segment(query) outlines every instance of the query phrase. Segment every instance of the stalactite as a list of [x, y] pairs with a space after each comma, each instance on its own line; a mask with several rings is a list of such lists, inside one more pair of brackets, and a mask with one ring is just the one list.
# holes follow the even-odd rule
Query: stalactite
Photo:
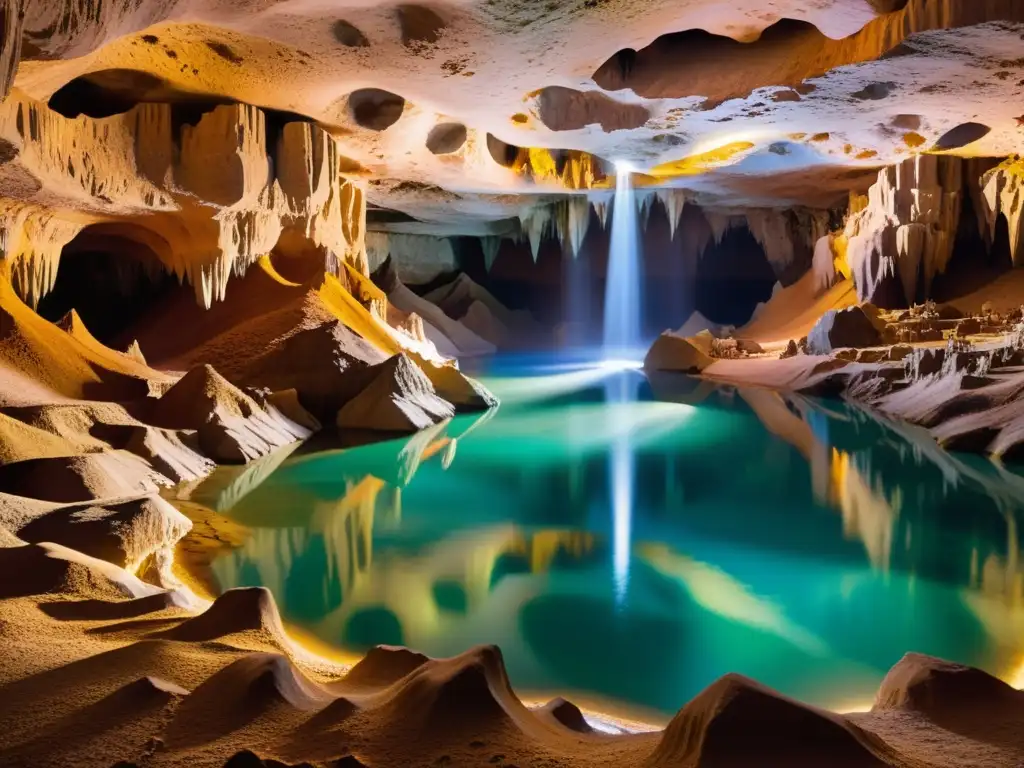
[[670, 236], [674, 241], [677, 228], [681, 220], [686, 201], [686, 194], [685, 190], [668, 188], [656, 190], [657, 197], [665, 208], [670, 227]]
[[762, 247], [769, 262], [777, 276], [794, 261], [794, 246], [789, 225], [788, 211], [769, 209], [752, 209], [745, 213], [747, 228]]
[[[191, 282], [201, 303], [224, 296], [227, 277], [243, 275], [250, 265], [273, 248], [284, 227], [302, 232], [321, 253], [331, 252], [366, 275], [364, 182], [344, 177], [336, 142], [319, 127], [302, 121], [284, 124], [275, 146], [267, 148], [266, 115], [258, 108], [242, 105], [221, 105], [207, 112], [194, 124], [175, 125], [173, 106], [166, 104], [142, 104], [125, 113], [99, 121], [86, 117], [70, 120], [16, 90], [0, 107], [0, 137], [15, 149], [7, 163], [9, 169], [59, 192], [62, 198], [83, 200], [93, 222], [120, 222], [131, 211], [147, 211], [146, 218], [132, 217], [133, 236], [142, 239], [177, 278]], [[13, 233], [39, 224], [46, 218], [37, 215], [35, 223], [20, 220], [16, 209], [30, 204], [10, 200], [0, 212], [0, 228], [6, 230], [7, 249], [25, 253], [22, 266], [11, 269], [29, 300], [39, 300], [57, 267], [46, 267], [43, 261], [59, 259], [59, 250], [81, 226], [73, 227], [52, 254], [47, 234], [35, 230]], [[11, 199], [22, 192], [10, 187], [3, 192]]]
[[591, 205], [601, 224], [602, 228], [607, 228], [608, 215], [613, 195], [609, 192], [602, 192], [600, 193], [592, 192], [587, 194]]
[[585, 195], [572, 195], [555, 202], [553, 220], [558, 235], [564, 247], [575, 258], [578, 254], [584, 238], [589, 227], [590, 213], [590, 203]]
[[34, 205], [0, 201], [0, 256], [9, 267], [12, 284], [23, 300], [33, 307], [52, 290], [56, 280], [62, 249], [81, 229], [81, 224], [65, 220], [55, 213]]
[[737, 222], [735, 215], [711, 210], [704, 210], [703, 213], [711, 231], [713, 240], [717, 246], [721, 243], [727, 231], [732, 228]]
[[952, 253], [961, 207], [963, 161], [958, 158], [929, 155], [918, 155], [899, 164], [882, 170], [865, 198], [851, 197], [851, 209], [843, 233], [847, 240], [846, 261], [854, 278], [859, 298], [888, 306], [896, 301], [888, 285], [893, 279], [898, 281], [904, 304], [914, 303], [921, 283], [927, 298], [934, 275], [944, 271]]
[[639, 210], [639, 222], [642, 230], [646, 231], [649, 223], [650, 217], [654, 202], [657, 198], [655, 192], [651, 190], [640, 190], [635, 193], [636, 200]]
[[497, 236], [484, 236], [479, 239], [484, 258], [485, 268], [488, 273], [490, 272], [501, 248], [501, 238]]
[[521, 229], [526, 235], [529, 241], [533, 258], [536, 263], [539, 256], [540, 247], [545, 235], [550, 231], [552, 224], [552, 209], [546, 205], [535, 205], [519, 215]]

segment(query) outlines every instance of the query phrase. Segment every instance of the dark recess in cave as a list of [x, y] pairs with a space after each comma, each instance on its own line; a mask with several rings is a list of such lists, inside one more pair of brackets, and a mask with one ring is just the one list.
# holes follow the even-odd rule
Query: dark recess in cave
[[[944, 272], [935, 276], [932, 283], [931, 298], [938, 302], [950, 301], [955, 305], [956, 299], [978, 290], [998, 277], [1013, 268], [1009, 237], [1009, 227], [1005, 216], [1001, 214], [997, 217], [993, 242], [989, 247], [979, 230], [971, 196], [964, 193], [962, 200], [961, 215], [951, 258]], [[920, 301], [924, 291], [920, 289], [918, 298]]]
[[[643, 332], [649, 339], [668, 328], [679, 328], [696, 309], [710, 321], [721, 324], [742, 325], [748, 321], [757, 304], [769, 299], [777, 278], [762, 248], [745, 227], [729, 230], [719, 245], [711, 243], [701, 257], [687, 251], [684, 229], [680, 228], [673, 239], [664, 207], [656, 204], [641, 235], [643, 259], [641, 291]], [[543, 240], [535, 264], [528, 244], [504, 240], [490, 272], [486, 269], [478, 238], [458, 238], [457, 253], [459, 268], [511, 309], [528, 309], [535, 318], [550, 327], [561, 326], [558, 337], [572, 345], [593, 345], [601, 343], [609, 235], [592, 211], [590, 225], [577, 258], [564, 253], [562, 244], [553, 237]], [[415, 287], [420, 294], [451, 280], [455, 275], [441, 275], [429, 286]]]
[[150, 94], [162, 93], [166, 88], [163, 80], [147, 73], [126, 69], [109, 69], [75, 78], [56, 91], [49, 100], [49, 107], [65, 117], [75, 118], [83, 114], [93, 118], [103, 118], [127, 112], [139, 103], [148, 100]]
[[53, 290], [39, 302], [38, 314], [55, 323], [72, 309], [76, 310], [87, 328], [100, 342], [122, 347], [122, 335], [157, 301], [179, 287], [176, 278], [165, 272], [157, 257], [146, 246], [131, 238], [108, 234], [96, 236], [87, 229], [66, 246], [62, 253]]
[[506, 167], [513, 166], [521, 150], [519, 147], [505, 142], [491, 134], [487, 132], [486, 137], [486, 142], [488, 150], [495, 162]]
[[700, 29], [690, 29], [662, 35], [641, 50], [621, 49], [601, 65], [593, 76], [596, 83], [605, 90], [617, 90], [630, 87], [631, 80], [636, 76], [642, 77], [645, 69], [662, 69], [666, 61], [695, 61], [731, 63], [739, 53], [744, 61], [748, 51], [743, 49], [753, 46], [770, 49], [785, 46], [795, 39], [803, 38], [811, 35], [824, 38], [814, 25], [806, 21], [783, 18], [765, 29], [757, 40], [745, 43]]
[[348, 96], [348, 105], [352, 118], [359, 126], [376, 131], [382, 131], [388, 128], [399, 120], [404, 110], [405, 102], [403, 97], [381, 89], [371, 88], [355, 90]]
[[769, 300], [777, 278], [762, 247], [746, 227], [729, 229], [719, 244], [712, 243], [698, 260], [694, 290], [694, 308], [712, 322], [739, 326], [748, 322], [757, 303]]

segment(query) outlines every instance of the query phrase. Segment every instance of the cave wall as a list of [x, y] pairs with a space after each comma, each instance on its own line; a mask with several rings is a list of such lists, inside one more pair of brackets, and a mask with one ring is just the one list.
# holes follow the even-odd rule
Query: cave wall
[[109, 118], [67, 118], [15, 91], [0, 106], [0, 179], [4, 184], [4, 197], [0, 201], [0, 243], [16, 289], [33, 306], [53, 287], [63, 247], [88, 225], [102, 224], [133, 229], [131, 238], [143, 243], [155, 254], [165, 269], [193, 285], [198, 303], [207, 307], [225, 294], [230, 276], [243, 273], [256, 259], [273, 249], [285, 230], [300, 232], [312, 249], [326, 252], [335, 265], [345, 262], [367, 275], [364, 238], [365, 190], [362, 180], [342, 173], [344, 162], [333, 139], [322, 128], [305, 121], [274, 124], [260, 108], [238, 104], [218, 105], [200, 114], [183, 114], [175, 105], [146, 103]]
[[[832, 241], [833, 250], [853, 279], [860, 299], [886, 308], [897, 308], [956, 292], [949, 278], [936, 285], [936, 281], [953, 265], [960, 276], [989, 275], [1004, 267], [1024, 264], [1024, 241], [1021, 216], [1024, 167], [1018, 159], [960, 158], [926, 153], [881, 170], [866, 196], [851, 195], [847, 220], [843, 228]], [[996, 236], [1003, 230], [1006, 234], [1005, 242]]]

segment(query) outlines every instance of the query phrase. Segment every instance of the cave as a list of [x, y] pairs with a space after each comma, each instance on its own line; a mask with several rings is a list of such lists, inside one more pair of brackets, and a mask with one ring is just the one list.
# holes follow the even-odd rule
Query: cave
[[179, 284], [174, 275], [169, 273], [151, 248], [143, 242], [148, 234], [132, 227], [99, 224], [87, 227], [63, 248], [53, 288], [38, 303], [38, 314], [53, 322], [58, 322], [73, 309], [92, 335], [103, 343], [123, 350], [133, 339], [131, 332], [134, 324], [163, 298], [173, 293]]
[[773, 2], [598, 0], [331, 2], [324, 0], [11, 0], [0, 4], [0, 765], [396, 768], [400, 766], [982, 768], [1024, 765], [1024, 664], [1021, 652], [1024, 501], [1024, 158], [1012, 153], [1024, 134], [1024, 3], [1019, 0], [780, 0]]

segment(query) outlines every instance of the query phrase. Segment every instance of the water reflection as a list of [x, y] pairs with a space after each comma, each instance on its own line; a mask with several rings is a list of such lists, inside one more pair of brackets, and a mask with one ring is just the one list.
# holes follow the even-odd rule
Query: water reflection
[[290, 456], [256, 486], [251, 475], [190, 489], [192, 500], [230, 515], [251, 530], [251, 537], [211, 566], [222, 587], [262, 584], [274, 590], [285, 618], [342, 649], [359, 650], [377, 642], [408, 644], [433, 655], [451, 655], [474, 643], [495, 642], [502, 647], [513, 682], [520, 689], [576, 691], [669, 713], [726, 670], [743, 672], [795, 696], [833, 707], [868, 700], [888, 667], [910, 648], [975, 664], [1010, 678], [1022, 667], [1024, 585], [1018, 526], [1024, 481], [1001, 466], [944, 453], [918, 431], [852, 408], [764, 391], [737, 391], [653, 382], [659, 402], [636, 371], [589, 373], [576, 389], [566, 388], [563, 370], [557, 382], [538, 381], [539, 399], [525, 381], [507, 380], [504, 407], [479, 419], [461, 417], [408, 438], [345, 450]]

